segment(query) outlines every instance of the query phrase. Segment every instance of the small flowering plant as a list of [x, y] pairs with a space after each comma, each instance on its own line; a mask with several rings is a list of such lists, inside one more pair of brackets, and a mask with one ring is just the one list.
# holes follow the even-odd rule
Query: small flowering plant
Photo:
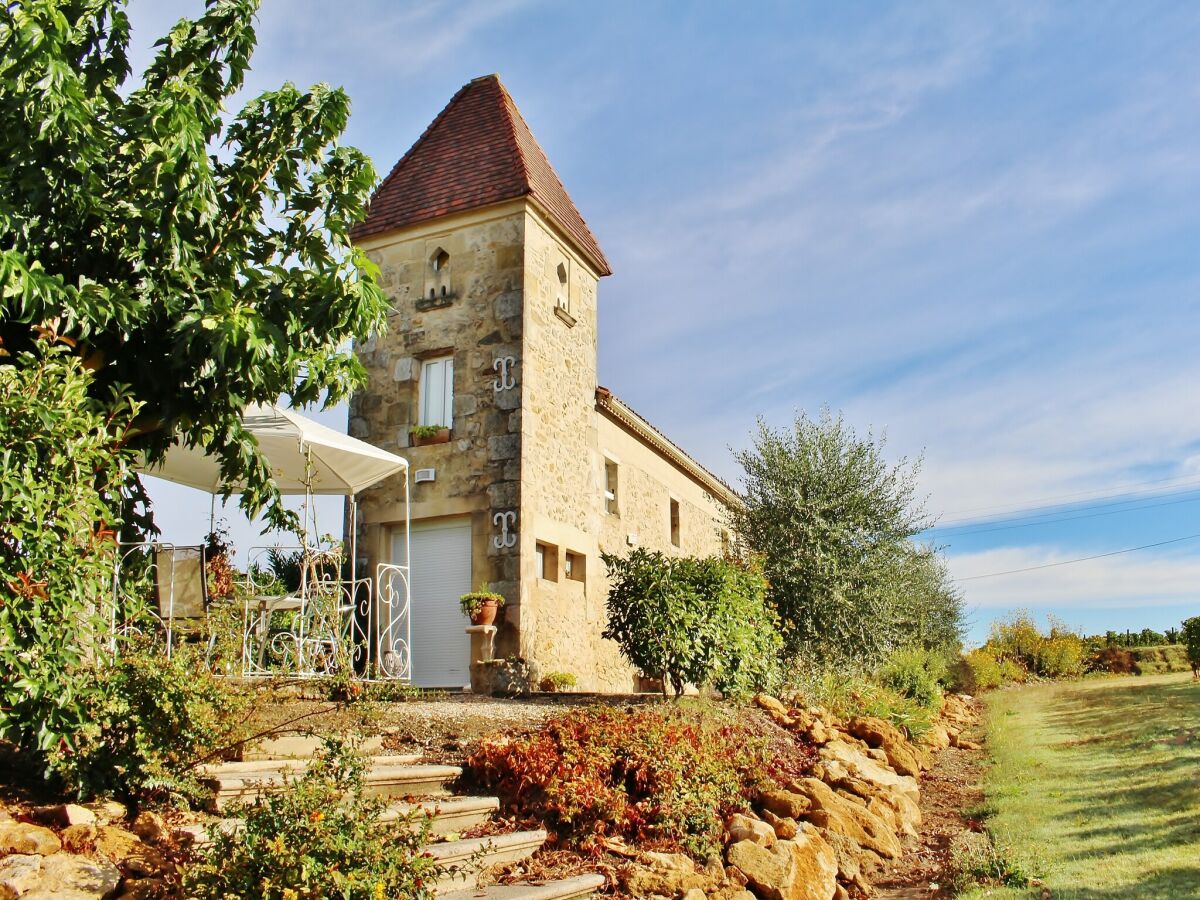
[[487, 582], [481, 584], [477, 590], [461, 595], [460, 604], [463, 614], [474, 620], [486, 606], [491, 606], [497, 609], [503, 608], [505, 604], [505, 599], [503, 595], [491, 590]]
[[434, 884], [444, 872], [434, 859], [422, 853], [429, 836], [428, 819], [409, 816], [383, 822], [385, 800], [363, 797], [364, 761], [341, 745], [333, 742], [303, 776], [289, 782], [284, 790], [243, 808], [244, 828], [234, 835], [215, 827], [210, 832], [211, 842], [200, 851], [201, 859], [186, 872], [187, 895], [202, 900], [224, 900], [231, 897], [261, 897], [265, 900], [381, 900], [395, 898], [434, 900]]

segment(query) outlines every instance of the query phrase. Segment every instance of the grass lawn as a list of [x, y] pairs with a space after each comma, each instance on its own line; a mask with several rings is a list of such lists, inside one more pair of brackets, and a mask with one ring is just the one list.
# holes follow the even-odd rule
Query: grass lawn
[[[997, 845], [1028, 874], [1039, 877], [1052, 898], [1200, 898], [1200, 685], [1192, 684], [1190, 673], [1038, 685], [990, 694], [985, 722], [992, 765], [985, 779], [987, 823]], [[1041, 886], [1027, 889], [979, 888], [969, 897], [1046, 897]]]

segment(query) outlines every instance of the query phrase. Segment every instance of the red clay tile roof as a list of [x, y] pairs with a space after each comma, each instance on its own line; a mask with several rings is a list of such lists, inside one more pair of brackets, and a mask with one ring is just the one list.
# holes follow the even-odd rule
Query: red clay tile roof
[[450, 214], [527, 196], [534, 200], [602, 276], [612, 272], [600, 247], [508, 93], [496, 74], [474, 79], [459, 90], [377, 189], [370, 203], [366, 220], [354, 228], [351, 235], [356, 240]]

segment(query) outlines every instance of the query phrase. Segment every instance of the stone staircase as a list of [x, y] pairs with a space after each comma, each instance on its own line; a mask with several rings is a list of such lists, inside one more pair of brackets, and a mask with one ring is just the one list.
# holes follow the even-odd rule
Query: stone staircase
[[[454, 795], [449, 787], [462, 773], [457, 766], [421, 764], [419, 756], [371, 755], [365, 778], [365, 794], [390, 800], [384, 820], [394, 820], [417, 812], [430, 820], [432, 841], [425, 850], [448, 871], [437, 884], [437, 895], [444, 900], [571, 900], [589, 897], [605, 882], [601, 875], [587, 875], [551, 882], [478, 887], [477, 874], [491, 867], [526, 859], [540, 848], [548, 836], [541, 829], [475, 838], [461, 838], [459, 834], [487, 821], [499, 809], [497, 798]], [[256, 758], [210, 766], [204, 773], [204, 781], [211, 791], [210, 810], [218, 814], [236, 805], [284, 788], [288, 779], [298, 777], [308, 766], [311, 753], [301, 756], [299, 743], [278, 748], [276, 755], [260, 751]], [[224, 819], [221, 827], [235, 831], [240, 825], [238, 819]], [[201, 828], [192, 832], [201, 840]]]

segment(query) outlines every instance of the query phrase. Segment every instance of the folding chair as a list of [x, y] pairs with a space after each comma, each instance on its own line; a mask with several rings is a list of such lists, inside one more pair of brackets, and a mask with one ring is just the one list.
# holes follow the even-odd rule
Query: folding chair
[[[209, 602], [207, 586], [205, 550], [202, 546], [188, 547], [170, 547], [160, 546], [155, 549], [155, 581], [158, 615], [166, 634], [168, 658], [176, 638], [202, 640]], [[211, 654], [215, 641], [215, 635], [209, 635], [206, 660]]]

